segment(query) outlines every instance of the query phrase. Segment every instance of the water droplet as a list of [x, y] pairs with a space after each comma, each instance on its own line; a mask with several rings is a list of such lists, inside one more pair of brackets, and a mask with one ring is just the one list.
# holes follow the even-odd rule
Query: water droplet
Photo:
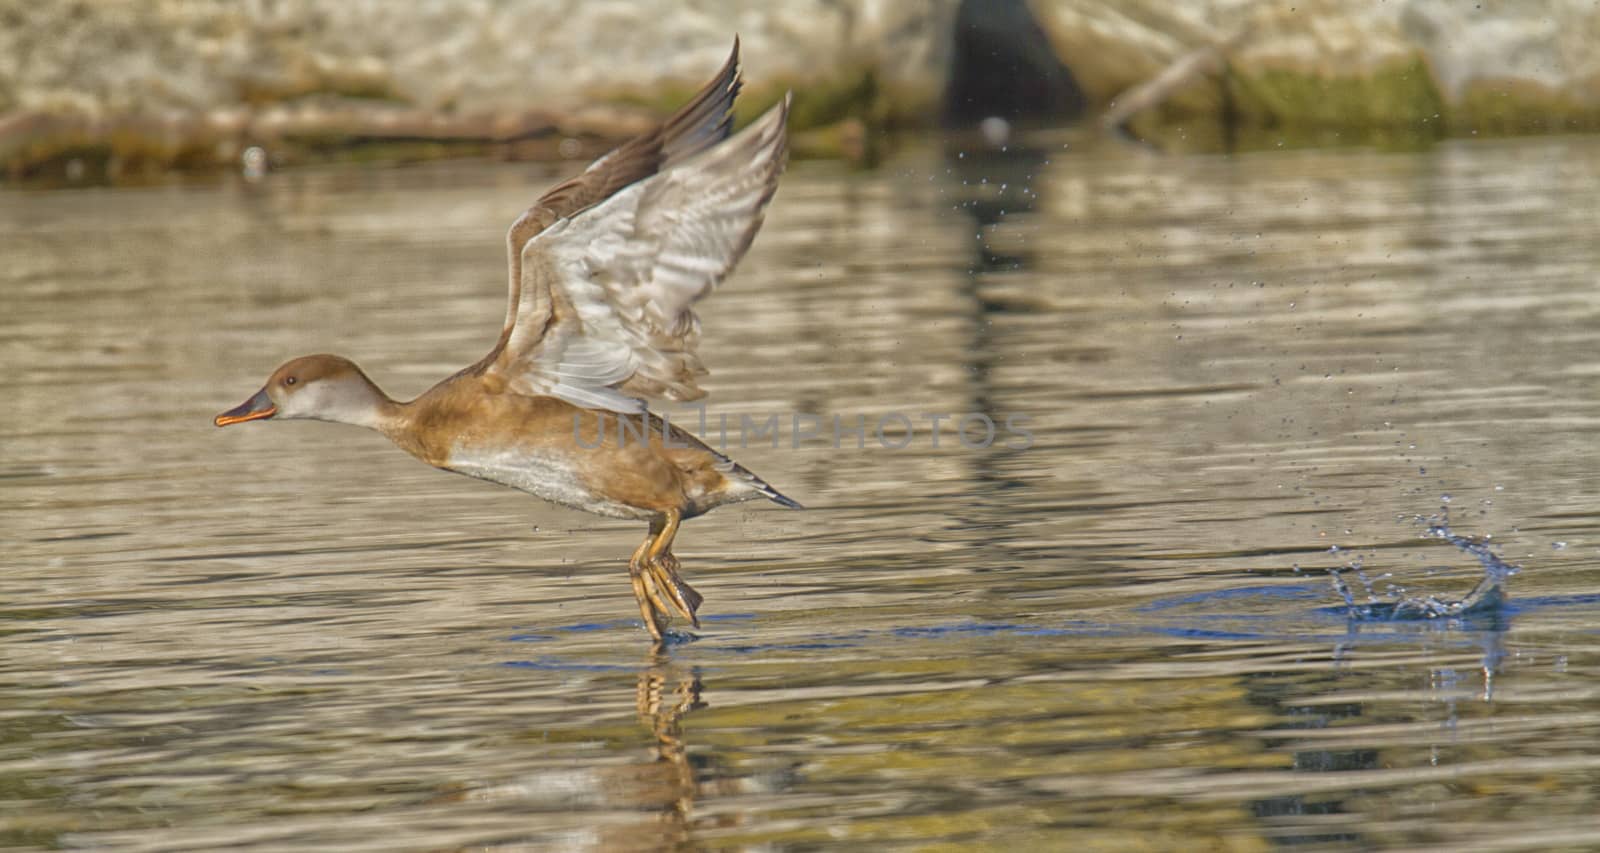
[[241, 170], [245, 179], [249, 181], [257, 181], [265, 176], [268, 165], [268, 155], [261, 146], [250, 146], [241, 154]]

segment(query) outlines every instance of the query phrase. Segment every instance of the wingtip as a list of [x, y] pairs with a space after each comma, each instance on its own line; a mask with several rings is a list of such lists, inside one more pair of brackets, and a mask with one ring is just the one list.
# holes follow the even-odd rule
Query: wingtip
[[735, 86], [739, 85], [742, 76], [741, 59], [741, 44], [740, 37], [735, 33], [729, 55], [718, 75], [718, 80], [725, 77], [730, 80], [730, 85]]
[[750, 124], [755, 125], [774, 126], [781, 128], [786, 127], [788, 116], [791, 110], [794, 93], [790, 90], [785, 92], [783, 96]]
[[786, 137], [787, 127], [787, 121], [792, 107], [793, 95], [792, 90], [785, 92], [782, 98], [757, 121], [767, 129], [764, 133], [769, 132], [779, 137]]

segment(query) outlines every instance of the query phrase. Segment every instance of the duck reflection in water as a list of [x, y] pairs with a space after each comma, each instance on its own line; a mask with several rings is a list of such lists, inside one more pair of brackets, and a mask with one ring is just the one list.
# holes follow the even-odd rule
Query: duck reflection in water
[[[674, 664], [665, 655], [652, 654], [638, 674], [634, 693], [638, 719], [653, 740], [646, 760], [620, 764], [540, 770], [502, 782], [464, 787], [429, 801], [434, 805], [487, 804], [517, 813], [594, 815], [581, 833], [554, 833], [547, 831], [518, 840], [544, 848], [611, 850], [679, 849], [691, 842], [693, 805], [700, 794], [718, 792], [707, 789], [740, 785], [736, 779], [702, 783], [684, 740], [682, 718], [691, 712], [706, 707], [699, 671]], [[648, 818], [615, 820], [618, 814], [644, 814]]]
[[697, 779], [684, 742], [681, 721], [687, 713], [705, 707], [702, 697], [703, 685], [698, 671], [673, 667], [664, 657], [655, 664], [641, 671], [637, 685], [636, 706], [639, 718], [652, 732], [655, 738], [655, 768], [661, 773], [666, 789], [674, 795], [662, 812], [663, 831], [660, 838], [681, 843], [689, 841], [691, 807], [698, 790]]

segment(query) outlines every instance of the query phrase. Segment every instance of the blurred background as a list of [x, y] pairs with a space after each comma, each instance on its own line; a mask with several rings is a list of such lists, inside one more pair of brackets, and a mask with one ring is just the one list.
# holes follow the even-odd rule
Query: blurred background
[[260, 168], [331, 159], [406, 159], [467, 155], [583, 158], [666, 110], [716, 67], [735, 31], [745, 40], [748, 90], [741, 112], [751, 116], [788, 88], [797, 93], [793, 123], [802, 153], [872, 159], [890, 130], [975, 125], [989, 117], [1054, 124], [1094, 117], [1170, 148], [1212, 150], [1280, 144], [1422, 144], [1449, 137], [1570, 131], [1600, 126], [1600, 9], [1579, 0], [1353, 0], [1206, 0], [1189, 3], [1095, 0], [873, 2], [814, 0], [780, 4], [715, 0], [689, 3], [431, 0], [403, 5], [329, 0], [244, 0], [240, 2], [111, 2], [2, 0], [0, 15], [0, 175], [102, 181], [176, 170], [231, 168]]
[[[0, 737], [0, 848], [130, 850], [1600, 850], [1600, 135], [1600, 5], [1572, 0], [613, 2], [478, 0], [0, 0]], [[792, 414], [869, 425], [863, 442], [754, 442], [729, 452], [808, 510], [731, 506], [688, 522], [673, 547], [704, 600], [702, 629], [651, 651], [625, 573], [644, 525], [590, 516], [423, 466], [365, 430], [304, 422], [211, 426], [287, 358], [319, 350], [352, 356], [394, 397], [408, 399], [487, 352], [505, 312], [505, 227], [545, 189], [674, 108], [722, 65], [736, 32], [744, 45], [743, 120], [794, 90], [793, 157], [748, 256], [699, 311], [710, 420]], [[968, 414], [1025, 418], [1032, 445], [956, 443], [953, 424]], [[900, 414], [915, 431], [900, 450], [883, 447], [871, 426]]]

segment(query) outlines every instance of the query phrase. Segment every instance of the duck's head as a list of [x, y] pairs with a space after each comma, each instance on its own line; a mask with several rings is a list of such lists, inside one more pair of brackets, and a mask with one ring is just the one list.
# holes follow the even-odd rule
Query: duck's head
[[391, 402], [361, 370], [356, 364], [340, 356], [320, 354], [295, 358], [275, 370], [263, 388], [239, 406], [216, 416], [214, 422], [217, 427], [267, 418], [313, 419], [378, 427], [385, 408]]

